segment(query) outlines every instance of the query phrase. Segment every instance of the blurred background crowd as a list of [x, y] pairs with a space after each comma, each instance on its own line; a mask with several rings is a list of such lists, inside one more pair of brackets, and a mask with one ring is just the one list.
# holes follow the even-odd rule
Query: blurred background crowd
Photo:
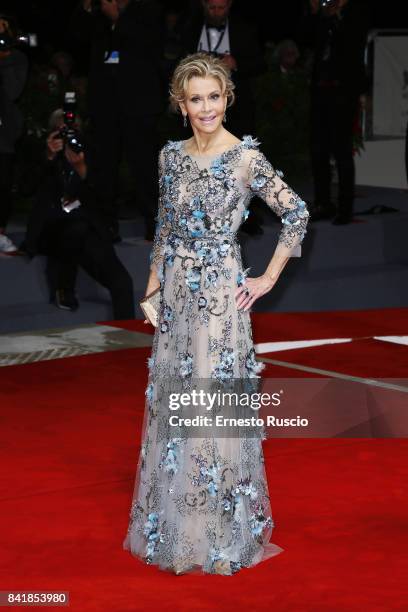
[[[401, 24], [400, 7], [388, 13], [381, 3], [359, 0], [291, 0], [271, 2], [240, 0], [16, 0], [0, 2], [0, 253], [34, 258], [37, 254], [47, 255], [51, 298], [59, 308], [74, 310], [79, 307], [74, 285], [79, 266], [110, 291], [115, 319], [133, 318], [135, 312], [131, 277], [116, 253], [114, 245], [121, 241], [119, 219], [136, 212], [144, 218], [144, 240], [153, 241], [158, 194], [157, 152], [168, 139], [187, 139], [192, 133], [183, 125], [181, 116], [171, 111], [168, 102], [169, 79], [177, 62], [186, 55], [199, 50], [219, 55], [232, 71], [238, 99], [228, 111], [226, 128], [239, 137], [251, 133], [260, 139], [264, 152], [278, 168], [283, 167], [289, 184], [294, 176], [311, 176], [315, 195], [309, 204], [313, 221], [328, 219], [340, 226], [351, 222], [353, 215], [354, 183], [354, 156], [362, 144], [361, 116], [369, 103], [370, 76], [365, 60], [368, 31], [374, 27]], [[24, 242], [15, 245], [6, 230], [13, 214], [27, 219]], [[255, 200], [242, 230], [250, 234], [262, 233], [262, 208]], [[338, 194], [335, 202], [330, 191], [333, 171], [338, 175]]]

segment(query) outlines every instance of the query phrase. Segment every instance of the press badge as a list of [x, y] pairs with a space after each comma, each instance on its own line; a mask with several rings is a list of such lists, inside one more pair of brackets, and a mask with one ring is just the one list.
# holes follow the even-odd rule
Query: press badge
[[104, 63], [107, 64], [119, 64], [119, 60], [120, 56], [119, 55], [119, 51], [112, 51], [109, 53], [108, 51], [105, 55], [105, 58]]

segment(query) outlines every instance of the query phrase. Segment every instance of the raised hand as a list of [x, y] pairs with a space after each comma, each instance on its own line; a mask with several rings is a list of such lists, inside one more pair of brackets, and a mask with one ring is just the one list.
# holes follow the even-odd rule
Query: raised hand
[[222, 60], [229, 70], [237, 70], [237, 63], [234, 57], [230, 54], [225, 54], [223, 55]]
[[319, 10], [320, 6], [320, 0], [310, 0], [310, 6], [311, 12], [312, 14], [316, 14]]
[[118, 20], [119, 16], [119, 9], [116, 0], [101, 0], [101, 10], [104, 15], [109, 18], [112, 22], [116, 22]]
[[4, 33], [9, 32], [9, 24], [7, 20], [3, 18], [0, 18], [0, 33]]
[[47, 139], [47, 156], [49, 160], [54, 159], [57, 154], [62, 150], [64, 146], [63, 139], [57, 135], [59, 135], [59, 130], [55, 130], [49, 135]]

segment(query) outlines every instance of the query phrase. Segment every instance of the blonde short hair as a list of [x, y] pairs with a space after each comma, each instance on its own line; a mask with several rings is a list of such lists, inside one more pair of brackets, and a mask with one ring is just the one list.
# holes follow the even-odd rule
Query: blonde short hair
[[179, 102], [184, 102], [188, 83], [191, 78], [196, 77], [204, 78], [211, 77], [217, 79], [221, 86], [222, 92], [226, 94], [229, 107], [234, 101], [235, 97], [234, 90], [235, 86], [231, 79], [230, 72], [220, 58], [204, 53], [196, 53], [187, 56], [178, 64], [173, 74], [170, 86], [170, 102], [173, 109], [175, 110], [179, 109]]

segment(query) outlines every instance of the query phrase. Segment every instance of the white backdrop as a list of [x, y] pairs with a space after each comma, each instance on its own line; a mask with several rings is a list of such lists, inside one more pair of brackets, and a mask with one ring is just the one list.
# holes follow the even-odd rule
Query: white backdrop
[[404, 137], [408, 116], [408, 35], [400, 35], [398, 36], [377, 36], [374, 40], [374, 80], [373, 103], [373, 136], [378, 137], [385, 136]]

